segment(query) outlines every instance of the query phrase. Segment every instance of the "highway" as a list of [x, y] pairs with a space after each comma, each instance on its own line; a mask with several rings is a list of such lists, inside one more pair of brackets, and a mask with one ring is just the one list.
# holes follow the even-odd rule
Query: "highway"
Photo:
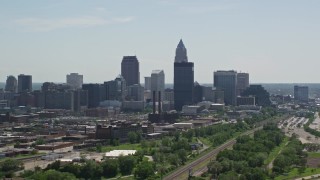
[[[221, 151], [222, 151], [231, 147], [236, 143], [236, 139], [235, 138], [230, 140], [218, 147], [209, 152], [210, 153], [205, 154], [199, 158], [192, 162], [178, 169], [174, 172], [163, 178], [165, 180], [181, 180], [182, 178], [181, 176], [186, 173], [188, 173], [190, 169], [192, 169], [204, 161], [211, 159], [215, 156]], [[262, 129], [262, 127], [259, 127], [252, 130], [246, 132], [241, 135], [248, 135], [252, 134], [256, 131], [260, 129]], [[195, 172], [194, 174], [197, 174], [205, 172], [207, 167], [205, 166]]]

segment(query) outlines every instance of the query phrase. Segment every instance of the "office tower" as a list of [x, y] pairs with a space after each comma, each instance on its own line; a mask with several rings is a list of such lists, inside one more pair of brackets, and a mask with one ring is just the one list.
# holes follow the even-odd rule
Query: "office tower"
[[156, 101], [156, 102], [163, 101], [165, 86], [165, 75], [163, 70], [153, 70], [151, 76], [151, 92], [155, 91], [157, 93], [161, 92], [161, 98], [159, 101], [159, 96], [156, 96], [156, 99], [154, 100], [152, 96], [152, 101]]
[[255, 104], [259, 106], [270, 106], [271, 104], [270, 98], [270, 94], [266, 91], [262, 85], [250, 85], [242, 94], [243, 97], [255, 97]]
[[167, 89], [169, 88], [165, 89], [164, 94], [164, 101], [168, 101], [173, 103], [174, 101], [174, 90], [172, 89]]
[[83, 75], [81, 75], [77, 73], [71, 73], [67, 75], [66, 78], [66, 83], [72, 87], [72, 89], [80, 89], [82, 88], [83, 80]]
[[237, 96], [241, 96], [241, 93], [246, 89], [249, 87], [249, 74], [247, 73], [238, 73], [237, 76]]
[[174, 65], [174, 103], [175, 108], [177, 111], [181, 111], [183, 105], [188, 105], [193, 103], [193, 96], [194, 74], [194, 65], [192, 62], [188, 62], [187, 53], [187, 51], [182, 41], [181, 39], [176, 49], [176, 53]]
[[130, 101], [143, 101], [144, 99], [144, 87], [140, 86], [142, 85], [136, 84], [134, 85], [132, 85], [128, 87], [128, 95], [126, 99]]
[[198, 103], [203, 101], [203, 86], [202, 86], [197, 82], [195, 82], [194, 85], [193, 95], [193, 99], [194, 103]]
[[19, 94], [21, 92], [31, 92], [32, 90], [32, 77], [33, 76], [29, 75], [20, 74], [18, 77], [18, 90]]
[[17, 79], [13, 76], [11, 75], [7, 77], [5, 88], [5, 91], [10, 92], [17, 92]]
[[108, 100], [112, 100], [123, 101], [127, 95], [127, 88], [125, 79], [120, 75], [119, 76], [115, 78], [116, 79], [111, 81], [105, 82], [104, 81], [104, 85], [106, 88], [106, 99]]
[[309, 100], [309, 90], [308, 86], [300, 86], [296, 85], [295, 87], [294, 85], [294, 99], [297, 101], [304, 102], [308, 102]]
[[214, 96], [214, 92], [212, 88], [213, 87], [202, 86], [202, 91], [203, 99], [204, 101], [208, 101], [215, 102]]
[[99, 106], [101, 101], [107, 100], [104, 98], [106, 95], [106, 89], [102, 87], [104, 87], [104, 85], [98, 84], [83, 84], [82, 87], [82, 89], [87, 91], [88, 93], [88, 108], [94, 108]]
[[151, 77], [145, 77], [144, 91], [145, 90], [151, 90]]
[[48, 109], [64, 109], [74, 111], [74, 92], [72, 91], [47, 91], [49, 92], [45, 92], [45, 108]]
[[121, 74], [126, 81], [127, 86], [130, 86], [136, 84], [140, 84], [140, 75], [139, 66], [139, 62], [136, 56], [124, 56], [121, 65]]
[[216, 88], [224, 91], [224, 101], [226, 105], [236, 105], [237, 89], [237, 73], [238, 72], [230, 70], [232, 71], [218, 71], [214, 72], [214, 85]]
[[176, 49], [175, 62], [181, 63], [182, 62], [188, 62], [187, 51], [187, 49], [186, 49], [182, 40], [183, 39], [181, 39]]

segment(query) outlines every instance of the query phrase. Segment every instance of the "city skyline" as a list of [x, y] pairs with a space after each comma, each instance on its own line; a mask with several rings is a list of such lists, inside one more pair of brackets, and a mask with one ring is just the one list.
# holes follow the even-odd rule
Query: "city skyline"
[[320, 63], [317, 51], [317, 43], [320, 38], [318, 33], [320, 26], [316, 23], [320, 14], [317, 10], [320, 5], [318, 1], [312, 1], [305, 2], [294, 0], [260, 2], [250, 1], [205, 1], [197, 2], [176, 0], [170, 1], [163, 0], [155, 1], [140, 0], [135, 2], [125, 1], [121, 2], [105, 1], [36, 1], [14, 3], [9, 1], [0, 3], [0, 36], [1, 40], [0, 45], [2, 52], [0, 56], [2, 64], [0, 68], [0, 82], [5, 82], [7, 76], [12, 75], [27, 74], [32, 75], [32, 82], [64, 82], [65, 76], [70, 73], [75, 72], [84, 75], [84, 83], [99, 83], [113, 79], [121, 73], [121, 61], [123, 56], [132, 56], [136, 55], [140, 63], [140, 82], [154, 69], [163, 69], [166, 74], [165, 82], [173, 83], [173, 69], [172, 64], [175, 59], [175, 48], [181, 37], [188, 48], [188, 59], [194, 63], [195, 82], [204, 83], [212, 83], [212, 72], [219, 70], [233, 70], [250, 73], [250, 83], [319, 83], [318, 77], [314, 76]]

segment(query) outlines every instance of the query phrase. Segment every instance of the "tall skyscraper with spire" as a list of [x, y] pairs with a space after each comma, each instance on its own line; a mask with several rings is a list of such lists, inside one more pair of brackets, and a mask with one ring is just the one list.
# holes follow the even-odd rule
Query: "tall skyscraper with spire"
[[188, 62], [187, 51], [187, 49], [186, 49], [182, 40], [181, 38], [180, 41], [176, 49], [175, 63], [176, 62], [180, 62], [178, 63], [184, 62]]
[[193, 95], [194, 73], [194, 63], [192, 62], [188, 62], [187, 51], [187, 50], [184, 45], [182, 39], [181, 39], [176, 49], [176, 53], [174, 65], [174, 104], [175, 110], [180, 111], [182, 110], [183, 105], [189, 105], [193, 103]]

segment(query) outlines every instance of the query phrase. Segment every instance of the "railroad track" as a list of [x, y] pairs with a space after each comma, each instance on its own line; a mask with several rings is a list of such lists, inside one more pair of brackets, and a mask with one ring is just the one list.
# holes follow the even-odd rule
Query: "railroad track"
[[[188, 173], [190, 169], [192, 169], [199, 164], [208, 159], [210, 159], [217, 155], [220, 151], [224, 150], [231, 147], [232, 146], [236, 143], [236, 139], [235, 138], [231, 140], [230, 140], [225, 143], [214, 149], [208, 153], [202, 156], [198, 159], [180, 168], [174, 172], [163, 178], [165, 180], [181, 180], [180, 176], [185, 173]], [[246, 132], [240, 135], [248, 135], [252, 134], [256, 131], [260, 129], [262, 129], [262, 127], [259, 127], [252, 130]], [[194, 174], [201, 173], [205, 172], [207, 167], [206, 166], [196, 171]]]

